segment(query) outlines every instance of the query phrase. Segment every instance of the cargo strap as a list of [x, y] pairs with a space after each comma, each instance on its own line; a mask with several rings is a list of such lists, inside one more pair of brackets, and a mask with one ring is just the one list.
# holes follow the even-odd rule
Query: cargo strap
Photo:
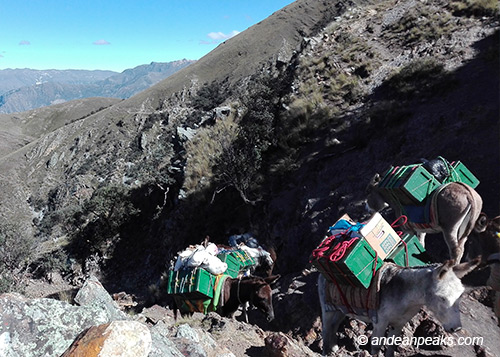
[[374, 274], [368, 289], [360, 287], [345, 286], [334, 281], [329, 281], [326, 290], [327, 293], [326, 298], [328, 303], [342, 307], [341, 311], [345, 309], [344, 313], [349, 313], [359, 315], [365, 315], [370, 317], [374, 322], [377, 316], [372, 314], [379, 308], [380, 282], [387, 268], [391, 268], [396, 267], [393, 263], [384, 262], [382, 266], [378, 270], [373, 273]]
[[[407, 216], [403, 215], [400, 215], [392, 224], [391, 222], [391, 226], [396, 232], [400, 237], [404, 234], [403, 233], [402, 231], [396, 231], [396, 228], [401, 227], [407, 224], [408, 220]], [[404, 247], [405, 251], [405, 259], [406, 267], [410, 266], [409, 265], [409, 256], [407, 244], [402, 238], [401, 241]], [[399, 220], [402, 220], [402, 223], [396, 224]]]

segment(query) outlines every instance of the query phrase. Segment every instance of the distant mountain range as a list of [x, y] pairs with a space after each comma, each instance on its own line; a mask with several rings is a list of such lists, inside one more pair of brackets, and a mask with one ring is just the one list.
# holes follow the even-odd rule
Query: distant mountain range
[[70, 100], [94, 97], [108, 97], [125, 99], [152, 86], [195, 61], [183, 59], [178, 61], [163, 63], [152, 62], [151, 64], [138, 66], [119, 73], [111, 71], [93, 70], [44, 70], [22, 69], [10, 69], [0, 70], [0, 113], [9, 113], [20, 112], [55, 104], [59, 104]]

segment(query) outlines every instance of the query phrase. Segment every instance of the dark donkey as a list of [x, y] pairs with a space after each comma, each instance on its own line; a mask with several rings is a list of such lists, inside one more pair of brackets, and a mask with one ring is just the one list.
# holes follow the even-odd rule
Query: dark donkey
[[272, 289], [270, 285], [276, 282], [280, 278], [280, 274], [268, 277], [264, 278], [255, 276], [236, 278], [227, 278], [224, 283], [223, 291], [221, 297], [221, 305], [218, 311], [222, 316], [229, 317], [233, 317], [239, 306], [248, 303], [254, 306], [265, 314], [268, 321], [274, 320], [274, 312], [272, 302]]

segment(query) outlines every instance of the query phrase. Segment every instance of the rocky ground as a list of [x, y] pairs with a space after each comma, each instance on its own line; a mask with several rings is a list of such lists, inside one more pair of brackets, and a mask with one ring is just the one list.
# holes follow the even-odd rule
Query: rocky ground
[[[95, 277], [88, 279], [81, 289], [73, 289], [58, 276], [52, 276], [52, 282], [42, 281], [32, 282], [27, 291], [29, 296], [25, 297], [13, 294], [5, 294], [0, 297], [0, 321], [4, 327], [0, 331], [0, 351], [7, 352], [6, 356], [39, 356], [32, 349], [30, 342], [40, 338], [39, 332], [44, 330], [42, 344], [36, 343], [37, 350], [53, 351], [46, 356], [58, 355], [71, 345], [81, 332], [92, 326], [105, 325], [112, 321], [137, 321], [147, 326], [152, 339], [149, 356], [291, 356], [321, 356], [321, 321], [316, 287], [317, 273], [306, 270], [301, 273], [284, 276], [277, 284], [273, 296], [276, 319], [268, 323], [259, 311], [251, 310], [247, 324], [239, 312], [234, 319], [224, 318], [215, 313], [204, 315], [199, 313], [175, 319], [173, 310], [168, 307], [155, 304], [146, 307], [143, 302], [125, 292], [110, 295]], [[493, 357], [500, 356], [500, 328], [492, 314], [492, 292], [486, 287], [469, 285], [462, 298], [461, 307], [463, 330], [454, 334], [447, 334], [437, 322], [425, 310], [418, 314], [405, 328], [402, 336], [422, 338], [452, 337], [455, 344], [447, 342], [443, 345], [404, 346], [399, 348], [399, 356], [476, 356]], [[368, 347], [357, 343], [360, 335], [371, 335], [371, 327], [353, 319], [346, 319], [340, 328], [339, 343], [340, 347], [335, 356], [368, 356]], [[479, 271], [468, 277], [473, 281], [479, 281], [484, 272]], [[466, 345], [458, 345], [459, 338], [465, 339]], [[71, 328], [63, 327], [69, 323]]]

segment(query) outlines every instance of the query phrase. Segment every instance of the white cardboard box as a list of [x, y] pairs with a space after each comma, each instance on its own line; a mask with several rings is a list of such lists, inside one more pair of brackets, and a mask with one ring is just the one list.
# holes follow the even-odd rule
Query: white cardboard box
[[387, 257], [396, 246], [400, 243], [401, 239], [388, 222], [377, 212], [372, 217], [360, 231], [361, 234], [373, 249], [377, 252], [378, 256], [383, 260]]

